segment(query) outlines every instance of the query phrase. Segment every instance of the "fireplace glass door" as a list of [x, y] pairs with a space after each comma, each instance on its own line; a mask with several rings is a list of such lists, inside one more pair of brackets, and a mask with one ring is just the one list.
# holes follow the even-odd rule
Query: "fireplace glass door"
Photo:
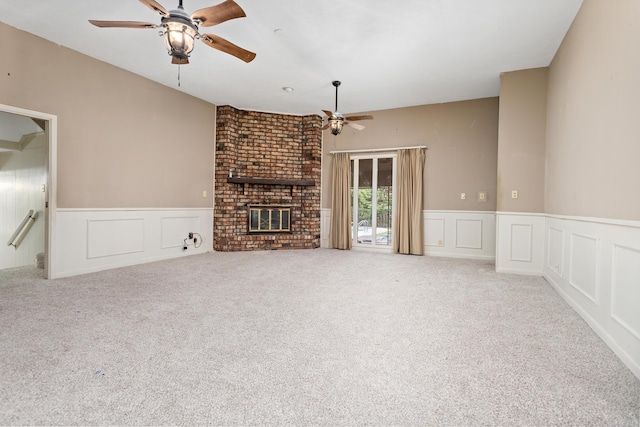
[[352, 235], [354, 246], [381, 248], [391, 248], [393, 236], [392, 231], [392, 223], [395, 197], [394, 193], [396, 161], [395, 155], [388, 155], [374, 156], [352, 156], [351, 166], [352, 184], [351, 192], [353, 211]]
[[249, 233], [263, 233], [286, 232], [290, 232], [290, 207], [275, 206], [249, 206]]

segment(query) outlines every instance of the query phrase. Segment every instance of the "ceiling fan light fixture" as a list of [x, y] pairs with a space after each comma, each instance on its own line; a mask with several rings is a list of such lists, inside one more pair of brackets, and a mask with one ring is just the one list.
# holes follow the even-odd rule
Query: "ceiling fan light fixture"
[[182, 60], [186, 60], [189, 56], [193, 49], [195, 40], [198, 36], [198, 29], [185, 12], [179, 9], [170, 12], [169, 17], [161, 19], [166, 32], [163, 33], [166, 47], [170, 56]]
[[329, 125], [329, 127], [333, 135], [339, 135], [341, 132], [343, 128], [344, 124], [344, 118], [340, 113], [336, 112], [328, 119]]

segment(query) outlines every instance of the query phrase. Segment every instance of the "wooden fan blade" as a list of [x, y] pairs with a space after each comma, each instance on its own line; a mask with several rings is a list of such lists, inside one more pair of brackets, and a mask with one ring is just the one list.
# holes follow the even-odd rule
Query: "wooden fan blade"
[[176, 58], [174, 55], [172, 58], [172, 64], [178, 64], [182, 65], [189, 64], [189, 62], [188, 58], [180, 59], [182, 58]]
[[255, 58], [256, 54], [240, 47], [218, 36], [210, 34], [201, 34], [201, 39], [204, 43], [213, 48], [229, 54], [238, 58], [242, 60], [247, 63], [251, 62]]
[[224, 2], [217, 5], [195, 11], [191, 16], [192, 20], [197, 20], [201, 22], [200, 26], [205, 27], [213, 26], [232, 19], [246, 17], [246, 15], [242, 8], [232, 0], [227, 0]]
[[334, 115], [333, 112], [326, 110], [322, 110], [325, 114], [326, 115], [329, 117], [332, 117]]
[[346, 122], [346, 126], [347, 125], [357, 130], [362, 130], [366, 127], [365, 126], [355, 123], [350, 122]]
[[353, 116], [345, 117], [345, 119], [349, 121], [368, 120], [373, 120], [373, 116], [369, 115], [363, 115], [361, 116]]
[[147, 22], [131, 21], [109, 21], [93, 20], [89, 20], [90, 23], [98, 27], [103, 28], [126, 28], [147, 29], [151, 29], [158, 28], [158, 25], [151, 23]]
[[324, 125], [321, 129], [321, 130], [325, 130], [329, 128], [329, 124], [328, 123]]
[[154, 0], [138, 0], [152, 10], [158, 13], [162, 16], [167, 16], [170, 14], [169, 13], [166, 8], [165, 8]]

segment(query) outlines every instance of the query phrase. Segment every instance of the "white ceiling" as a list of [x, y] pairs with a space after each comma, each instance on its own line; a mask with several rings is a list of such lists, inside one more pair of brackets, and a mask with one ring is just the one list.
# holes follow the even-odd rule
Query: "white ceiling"
[[[344, 0], [329, 2], [302, 0], [236, 0], [248, 17], [229, 21], [213, 27], [201, 28], [201, 32], [213, 33], [257, 54], [256, 60], [248, 64], [197, 42], [189, 64], [181, 67], [181, 86], [177, 87], [178, 66], [172, 65], [157, 30], [123, 29], [101, 29], [88, 24], [89, 19], [159, 22], [161, 17], [136, 0], [0, 0], [0, 21], [218, 105], [229, 104], [241, 109], [298, 114], [321, 114], [321, 109], [335, 110], [333, 80], [342, 80], [339, 95], [339, 112], [350, 113], [495, 96], [499, 94], [499, 76], [501, 72], [549, 65], [583, 0]], [[184, 0], [185, 11], [190, 12], [222, 2], [218, 0]], [[158, 0], [167, 9], [176, 9], [178, 0]], [[290, 94], [282, 90], [286, 85], [295, 89]]]

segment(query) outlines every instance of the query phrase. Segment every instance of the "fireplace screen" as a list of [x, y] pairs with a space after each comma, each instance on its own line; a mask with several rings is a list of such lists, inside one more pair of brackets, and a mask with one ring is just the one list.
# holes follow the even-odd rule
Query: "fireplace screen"
[[290, 207], [275, 206], [249, 206], [249, 232], [253, 233], [270, 232], [268, 233], [279, 232], [290, 232]]

